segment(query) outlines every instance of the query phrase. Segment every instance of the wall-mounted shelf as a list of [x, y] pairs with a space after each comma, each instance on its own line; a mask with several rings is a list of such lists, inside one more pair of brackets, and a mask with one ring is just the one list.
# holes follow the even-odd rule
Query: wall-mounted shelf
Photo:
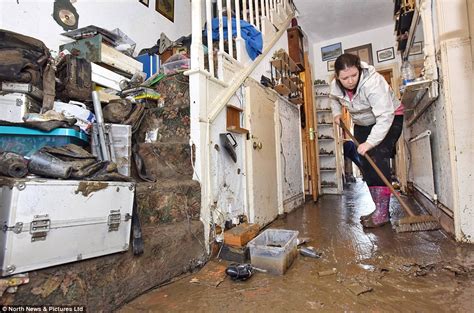
[[403, 92], [401, 101], [405, 107], [405, 113], [407, 126], [411, 126], [421, 115], [438, 97], [438, 85], [437, 81], [427, 80], [421, 80], [423, 81], [418, 81], [407, 84]]
[[229, 104], [227, 105], [226, 118], [226, 127], [227, 131], [235, 133], [243, 134], [247, 134], [249, 131], [246, 129], [241, 127], [241, 115], [243, 111], [243, 109]]
[[420, 81], [417, 81], [409, 83], [404, 88], [402, 96], [401, 101], [405, 106], [410, 108], [414, 107], [431, 85], [432, 81], [430, 80], [424, 80]]
[[282, 51], [279, 51], [274, 54], [274, 59], [270, 61], [271, 67], [271, 79], [275, 87], [273, 88], [281, 95], [287, 97], [290, 102], [297, 105], [304, 103], [303, 96], [303, 82], [298, 76], [300, 71], [299, 68], [294, 61], [290, 58], [286, 52]]

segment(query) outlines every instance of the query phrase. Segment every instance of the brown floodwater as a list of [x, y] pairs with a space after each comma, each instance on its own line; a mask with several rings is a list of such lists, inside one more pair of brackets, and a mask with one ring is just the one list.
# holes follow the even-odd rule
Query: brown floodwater
[[[402, 233], [398, 234], [388, 225], [377, 229], [363, 230], [358, 218], [374, 209], [365, 183], [359, 181], [350, 185], [342, 196], [322, 196], [317, 203], [310, 202], [272, 223], [268, 228], [299, 230], [299, 237], [310, 237], [311, 241], [305, 246], [312, 246], [323, 255], [318, 259], [298, 255], [284, 275], [279, 276], [256, 272], [248, 281], [238, 282], [225, 278], [216, 288], [215, 283], [199, 284], [189, 282], [200, 273], [189, 274], [166, 286], [150, 291], [123, 307], [119, 312], [334, 312], [474, 312], [474, 246], [456, 243], [441, 231]], [[216, 260], [211, 260], [202, 271], [223, 268], [228, 262]], [[392, 197], [391, 205], [392, 219], [396, 219], [403, 215], [396, 200]]]

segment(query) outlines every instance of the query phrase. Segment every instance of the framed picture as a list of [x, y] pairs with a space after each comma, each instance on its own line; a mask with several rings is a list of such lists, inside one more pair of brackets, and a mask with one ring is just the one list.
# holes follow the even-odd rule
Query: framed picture
[[365, 62], [371, 65], [373, 65], [372, 45], [370, 44], [367, 44], [351, 48], [344, 51], [346, 53], [350, 53], [359, 56], [360, 60]]
[[172, 22], [174, 22], [174, 6], [175, 0], [156, 0], [155, 6], [155, 10], [157, 11]]
[[414, 42], [411, 47], [409, 51], [409, 55], [417, 55], [422, 53], [423, 47], [423, 42], [421, 41], [417, 41], [419, 42]]
[[382, 62], [396, 58], [395, 57], [394, 49], [393, 47], [389, 47], [381, 50], [379, 50], [376, 52], [377, 56], [377, 60], [379, 63]]
[[334, 71], [335, 60], [330, 60], [328, 61], [327, 62], [327, 69], [328, 73], [330, 71]]
[[147, 7], [149, 6], [149, 0], [140, 0], [138, 1]]
[[342, 54], [342, 47], [341, 43], [338, 43], [334, 44], [327, 46], [321, 48], [322, 61], [326, 61], [328, 60], [337, 58], [338, 56]]

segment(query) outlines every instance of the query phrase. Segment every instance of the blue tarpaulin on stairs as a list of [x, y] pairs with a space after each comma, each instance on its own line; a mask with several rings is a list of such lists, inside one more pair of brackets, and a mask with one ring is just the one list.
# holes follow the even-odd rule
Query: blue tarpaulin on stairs
[[[252, 25], [245, 21], [241, 20], [240, 22], [241, 26], [241, 37], [245, 40], [247, 53], [252, 60], [262, 53], [263, 43], [262, 34]], [[213, 40], [219, 40], [219, 21], [217, 17], [212, 20], [212, 32]], [[228, 28], [227, 27], [227, 18], [223, 18], [223, 22], [224, 38], [227, 39]], [[235, 18], [232, 18], [232, 36], [235, 37], [237, 36], [236, 27], [236, 22]], [[204, 30], [203, 34], [206, 36], [206, 32]]]

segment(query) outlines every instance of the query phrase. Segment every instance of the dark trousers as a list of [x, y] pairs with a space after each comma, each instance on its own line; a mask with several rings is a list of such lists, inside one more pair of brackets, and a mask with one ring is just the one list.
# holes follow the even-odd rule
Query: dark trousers
[[343, 145], [343, 156], [349, 159], [356, 164], [359, 169], [361, 169], [361, 160], [360, 162], [361, 156], [357, 153], [357, 149], [353, 141], [345, 141]]
[[[381, 143], [369, 151], [368, 153], [387, 179], [390, 182], [390, 160], [395, 154], [395, 145], [401, 134], [403, 125], [403, 115], [396, 115], [388, 133]], [[369, 187], [372, 186], [386, 186], [369, 163], [365, 157], [361, 157], [361, 165], [364, 179]], [[364, 143], [368, 137], [372, 128], [375, 125], [366, 126], [354, 125], [354, 135], [359, 143]]]

